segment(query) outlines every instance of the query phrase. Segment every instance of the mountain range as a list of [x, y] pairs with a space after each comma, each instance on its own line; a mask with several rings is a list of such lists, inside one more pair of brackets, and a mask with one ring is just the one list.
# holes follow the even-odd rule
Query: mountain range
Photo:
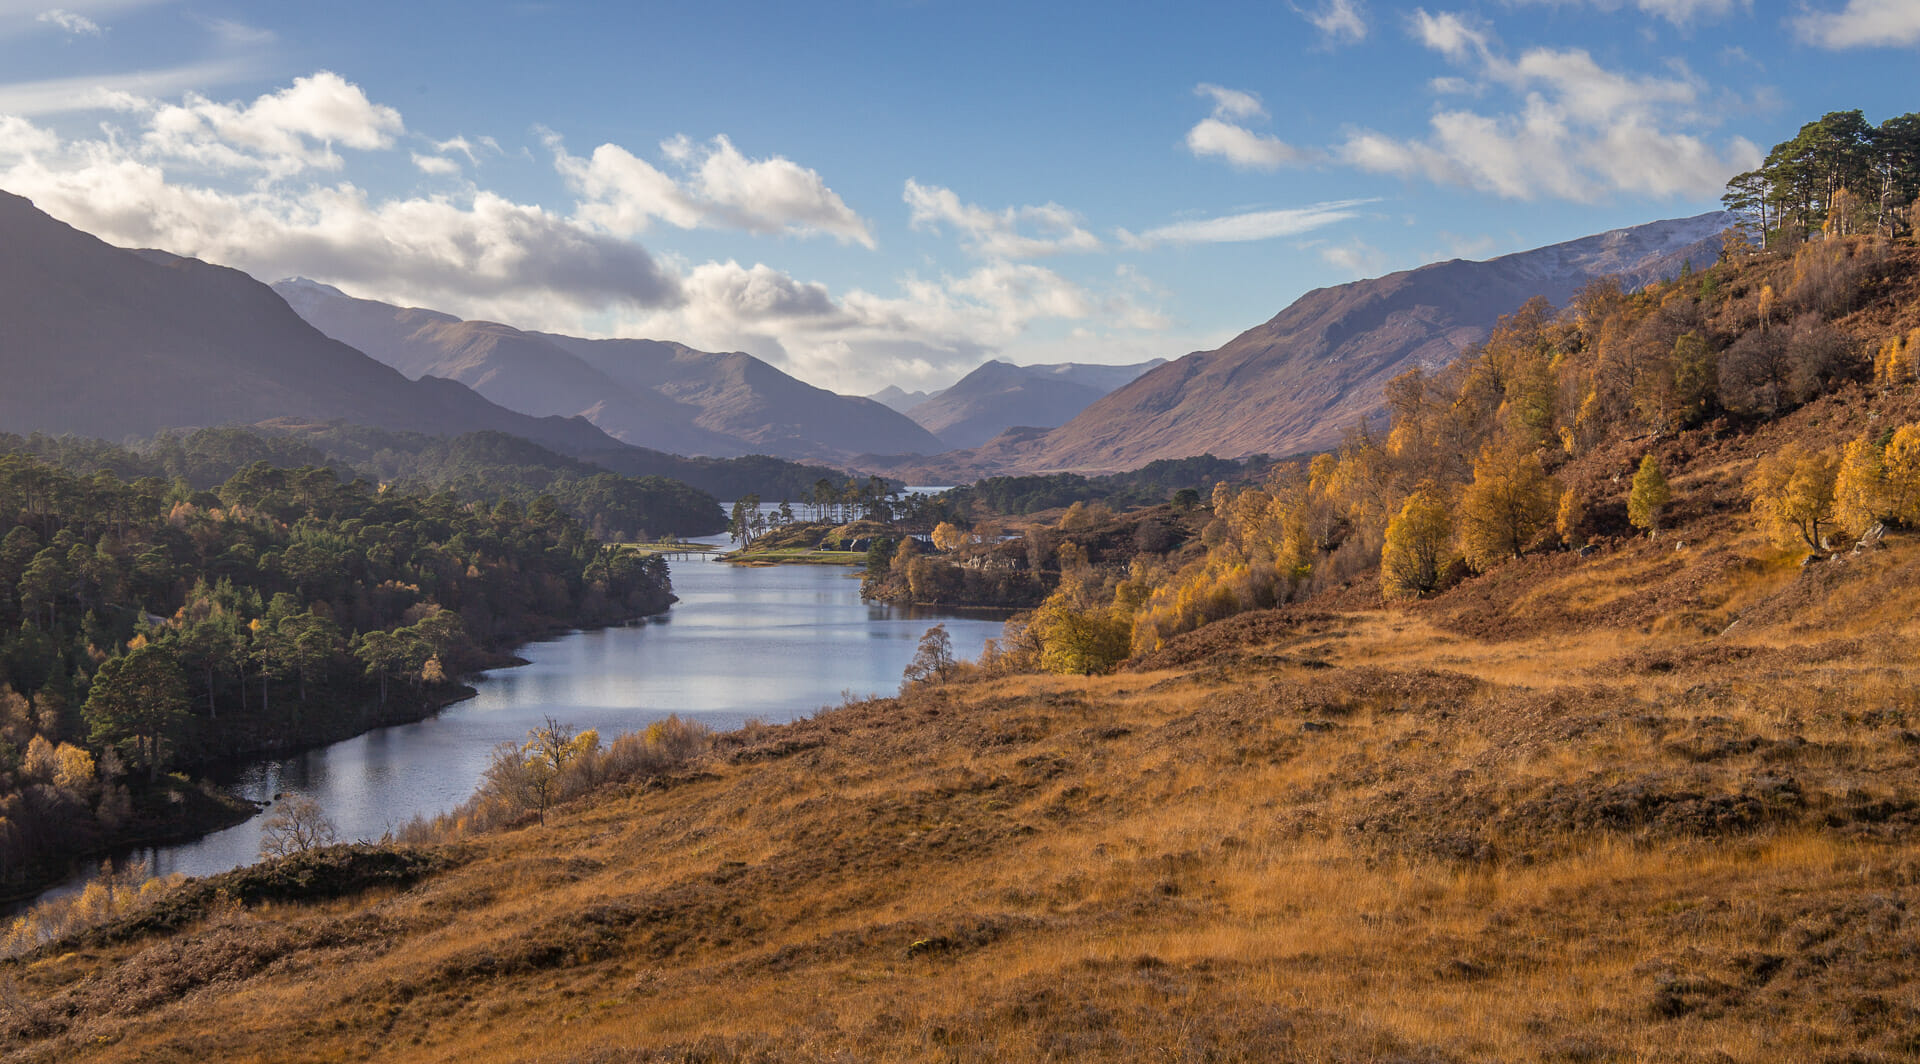
[[[1019, 366], [996, 360], [988, 361], [951, 386], [930, 395], [906, 409], [907, 416], [938, 437], [948, 450], [977, 447], [1015, 425], [1048, 428], [1062, 425], [1098, 399], [1167, 361], [1157, 358], [1148, 362], [1121, 366], [1078, 363], [1066, 363]], [[910, 395], [894, 388], [900, 399]]]
[[[951, 482], [992, 472], [1122, 471], [1162, 458], [1295, 453], [1332, 446], [1349, 427], [1379, 418], [1385, 382], [1412, 367], [1437, 368], [1486, 336], [1497, 320], [1537, 294], [1562, 305], [1587, 282], [1614, 275], [1629, 289], [1714, 261], [1729, 218], [1717, 213], [1632, 227], [1480, 262], [1454, 260], [1314, 291], [1217, 350], [1131, 366], [984, 364], [951, 387], [915, 401], [904, 414], [873, 398], [845, 396], [806, 384], [747, 354], [711, 354], [665, 340], [587, 340], [360, 299], [298, 278], [270, 288], [241, 272], [160, 251], [118, 249], [41, 213], [22, 197], [0, 193], [0, 397], [0, 429], [122, 438], [206, 425], [337, 420], [435, 435], [500, 430], [574, 456], [620, 456], [633, 447], [719, 456], [753, 453], [847, 462], [928, 482]], [[916, 397], [896, 388], [879, 396], [899, 406]]]
[[1332, 447], [1349, 427], [1378, 419], [1384, 410], [1383, 385], [1411, 367], [1439, 368], [1487, 336], [1500, 317], [1539, 295], [1561, 306], [1584, 285], [1610, 275], [1630, 290], [1716, 261], [1731, 216], [1717, 212], [1689, 218], [1654, 222], [1478, 262], [1453, 260], [1309, 292], [1268, 321], [1213, 351], [1196, 352], [1152, 370], [1091, 404], [1065, 425], [1044, 434], [1019, 429], [989, 442], [971, 454], [945, 456], [946, 476], [989, 471], [1109, 471], [1136, 468], [1151, 460], [1211, 453], [1224, 458], [1260, 453], [1281, 455]]
[[442, 434], [489, 430], [509, 432], [571, 455], [621, 446], [584, 419], [531, 416], [499, 407], [457, 382], [434, 378], [410, 379], [308, 325], [271, 288], [236, 270], [162, 252], [120, 249], [45, 215], [23, 197], [0, 192], [0, 382], [0, 428], [18, 432], [68, 433], [117, 440], [177, 428], [266, 421], [343, 419], [376, 427]]
[[309, 324], [411, 377], [436, 376], [458, 381], [499, 404], [528, 414], [582, 416], [624, 443], [678, 453], [720, 456], [762, 453], [791, 458], [835, 460], [859, 453], [932, 453], [945, 449], [940, 440], [905, 416], [871, 399], [841, 395], [805, 383], [748, 354], [703, 352], [679, 343], [640, 339], [597, 340], [523, 330], [493, 322], [465, 321], [443, 313], [351, 297], [330, 286], [299, 278], [278, 282], [274, 288]]

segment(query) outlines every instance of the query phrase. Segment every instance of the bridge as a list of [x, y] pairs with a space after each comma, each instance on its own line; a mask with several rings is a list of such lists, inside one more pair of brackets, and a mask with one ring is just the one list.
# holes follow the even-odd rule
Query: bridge
[[657, 543], [629, 543], [621, 545], [624, 549], [638, 553], [662, 557], [668, 560], [687, 560], [714, 557], [727, 552], [728, 548], [707, 544], [676, 542], [659, 542]]

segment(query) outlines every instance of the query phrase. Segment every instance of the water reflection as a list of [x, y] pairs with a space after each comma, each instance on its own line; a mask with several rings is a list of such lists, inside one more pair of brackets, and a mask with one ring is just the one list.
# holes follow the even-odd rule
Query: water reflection
[[[241, 774], [233, 789], [256, 802], [282, 794], [304, 794], [316, 799], [344, 839], [377, 839], [415, 816], [443, 812], [471, 795], [490, 752], [499, 742], [519, 740], [548, 716], [609, 737], [674, 713], [726, 730], [753, 719], [788, 721], [853, 695], [892, 693], [927, 626], [945, 622], [957, 655], [971, 659], [1002, 627], [998, 618], [873, 606], [859, 600], [857, 576], [849, 568], [805, 566], [743, 568], [707, 561], [684, 561], [671, 567], [679, 601], [668, 616], [627, 627], [576, 633], [520, 648], [527, 666], [488, 673], [475, 684], [479, 695], [428, 720], [379, 730], [304, 755], [255, 765]], [[144, 852], [155, 874], [207, 875], [255, 860], [262, 817], [191, 843]]]

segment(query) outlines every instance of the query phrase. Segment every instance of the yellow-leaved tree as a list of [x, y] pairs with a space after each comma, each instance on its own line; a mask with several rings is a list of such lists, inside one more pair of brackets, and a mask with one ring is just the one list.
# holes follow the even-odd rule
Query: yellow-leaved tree
[[1042, 668], [1055, 673], [1089, 675], [1107, 672], [1129, 655], [1132, 639], [1132, 618], [1116, 607], [1077, 606], [1067, 592], [1057, 590], [1034, 613], [1027, 629], [1040, 645], [1039, 661]]
[[1793, 443], [1759, 461], [1744, 487], [1762, 531], [1782, 550], [1804, 546], [1818, 555], [1827, 552], [1826, 537], [1836, 529], [1836, 482], [1840, 462], [1832, 454], [1811, 452]]
[[1886, 488], [1883, 449], [1867, 438], [1863, 437], [1849, 442], [1844, 447], [1836, 476], [1835, 493], [1835, 515], [1837, 523], [1851, 534], [1858, 535], [1887, 516]]
[[1860, 535], [1877, 522], [1890, 521], [1910, 527], [1920, 524], [1920, 423], [1901, 426], [1886, 437], [1884, 447], [1865, 437], [1849, 442], [1844, 449], [1836, 478], [1835, 495], [1836, 523], [1850, 534]]
[[1520, 441], [1488, 444], [1474, 462], [1474, 480], [1461, 494], [1459, 512], [1464, 554], [1474, 569], [1484, 571], [1508, 559], [1521, 557], [1529, 543], [1556, 519], [1560, 492], [1557, 485], [1545, 472], [1535, 451]]
[[1652, 534], [1657, 533], [1661, 515], [1671, 499], [1671, 490], [1663, 471], [1652, 454], [1646, 454], [1643, 458], [1633, 479], [1628, 501], [1628, 516], [1631, 524]]
[[1400, 509], [1387, 524], [1381, 562], [1382, 593], [1389, 599], [1413, 599], [1437, 589], [1454, 559], [1450, 547], [1453, 535], [1452, 516], [1437, 488], [1424, 485], [1405, 500]]
[[1920, 526], [1920, 424], [1907, 424], [1895, 430], [1884, 450], [1882, 461], [1882, 489], [1884, 493], [1884, 516], [1909, 527]]

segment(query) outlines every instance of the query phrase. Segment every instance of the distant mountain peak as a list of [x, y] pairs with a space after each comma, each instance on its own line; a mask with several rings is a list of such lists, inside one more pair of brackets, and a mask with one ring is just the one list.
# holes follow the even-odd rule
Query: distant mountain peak
[[350, 298], [337, 287], [302, 276], [292, 276], [276, 282], [272, 286], [284, 296], [288, 290], [313, 292], [343, 298]]

